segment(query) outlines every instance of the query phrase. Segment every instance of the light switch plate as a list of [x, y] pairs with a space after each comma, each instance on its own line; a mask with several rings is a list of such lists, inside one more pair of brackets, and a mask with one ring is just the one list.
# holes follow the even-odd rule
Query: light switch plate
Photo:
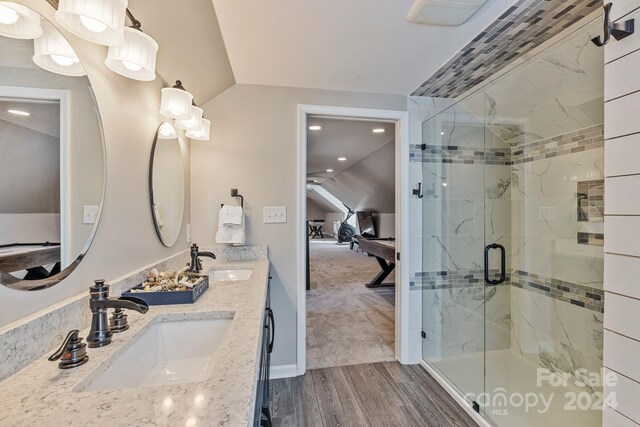
[[83, 205], [83, 224], [95, 224], [95, 223], [97, 219], [98, 210], [98, 206], [89, 205], [85, 205], [84, 207]]
[[286, 223], [287, 219], [286, 206], [278, 206], [274, 207], [263, 207], [263, 221], [265, 224], [276, 223]]

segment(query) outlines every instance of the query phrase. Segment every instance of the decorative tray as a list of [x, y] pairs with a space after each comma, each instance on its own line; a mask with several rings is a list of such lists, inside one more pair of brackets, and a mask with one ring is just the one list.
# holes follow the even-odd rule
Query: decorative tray
[[[209, 288], [209, 278], [205, 275], [188, 274], [188, 279], [196, 283], [191, 287], [183, 286], [179, 286], [176, 279], [176, 290], [153, 290], [162, 286], [158, 285], [154, 286], [153, 282], [146, 282], [137, 286], [122, 294], [122, 296], [139, 298], [143, 300], [149, 305], [190, 304], [196, 302], [201, 295]], [[153, 269], [149, 279], [153, 281]], [[160, 275], [165, 275], [169, 273], [156, 273]]]

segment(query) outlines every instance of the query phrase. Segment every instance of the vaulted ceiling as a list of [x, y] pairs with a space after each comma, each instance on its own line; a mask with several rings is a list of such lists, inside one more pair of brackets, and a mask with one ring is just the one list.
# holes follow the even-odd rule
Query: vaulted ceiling
[[286, 86], [380, 93], [409, 94], [428, 77], [508, 8], [514, 0], [489, 0], [481, 10], [462, 26], [454, 27], [429, 26], [406, 22], [406, 16], [415, 0], [408, 0], [212, 0], [235, 79], [236, 83]]
[[491, 0], [467, 22], [457, 27], [443, 27], [409, 23], [406, 18], [414, 0], [241, 0], [190, 0], [186, 2], [171, 0], [129, 0], [129, 8], [142, 23], [144, 31], [156, 39], [159, 44], [157, 74], [169, 85], [179, 78], [195, 96], [196, 102], [202, 105], [236, 83], [253, 84], [408, 95], [428, 77], [508, 8], [514, 0]]

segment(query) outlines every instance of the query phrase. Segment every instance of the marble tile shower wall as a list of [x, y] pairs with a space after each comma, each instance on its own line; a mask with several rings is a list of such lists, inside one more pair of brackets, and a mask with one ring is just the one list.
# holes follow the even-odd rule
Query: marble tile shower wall
[[415, 96], [455, 98], [483, 82], [514, 61], [520, 58], [545, 41], [581, 20], [602, 6], [602, 0], [568, 0], [560, 1], [538, 0], [519, 0], [488, 27], [478, 35], [455, 56], [411, 94]]
[[[602, 249], [577, 244], [576, 235], [581, 226], [577, 219], [577, 182], [601, 179], [603, 171], [603, 125], [598, 124], [557, 136], [510, 145], [501, 138], [495, 128], [485, 127], [470, 114], [461, 114], [462, 106], [456, 113], [448, 111], [422, 125], [426, 147], [416, 144], [411, 147], [411, 161], [422, 163], [424, 188], [423, 209], [423, 271], [416, 274], [411, 284], [414, 289], [423, 289], [423, 357], [431, 360], [488, 350], [511, 349], [538, 364], [552, 370], [573, 373], [578, 366], [596, 371], [602, 362], [602, 316], [603, 306], [602, 275]], [[487, 242], [494, 241], [506, 245], [509, 275], [505, 285], [484, 289], [482, 254], [485, 242], [485, 229]]]

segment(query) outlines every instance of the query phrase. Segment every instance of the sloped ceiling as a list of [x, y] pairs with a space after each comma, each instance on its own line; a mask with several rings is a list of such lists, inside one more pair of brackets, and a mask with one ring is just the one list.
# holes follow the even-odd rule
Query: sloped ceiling
[[[23, 102], [0, 98], [0, 120], [57, 138], [60, 138], [60, 105], [56, 102]], [[13, 115], [7, 111], [11, 109], [14, 109], [30, 113], [31, 115], [27, 117]]]
[[237, 83], [302, 87], [377, 93], [408, 94], [492, 22], [512, 4], [514, 0], [491, 0], [464, 25], [456, 27], [442, 27], [409, 23], [405, 18], [415, 0], [324, 0], [320, 1], [302, 0], [213, 0], [235, 78]]
[[214, 8], [211, 0], [190, 0], [186, 1], [164, 0], [129, 0], [129, 8], [136, 18], [142, 22], [142, 29], [156, 40], [160, 46], [157, 61], [157, 74], [168, 84], [173, 84], [177, 80], [181, 80], [187, 89], [193, 94], [197, 105], [203, 105], [217, 95], [233, 85], [235, 81]]
[[[312, 182], [316, 179], [320, 184], [327, 179], [335, 176], [385, 145], [394, 138], [395, 127], [394, 123], [357, 120], [345, 120], [330, 118], [310, 117], [308, 121], [309, 126], [318, 125], [323, 129], [315, 131], [308, 130], [307, 167], [308, 180]], [[385, 129], [384, 133], [372, 133], [375, 128]], [[337, 161], [338, 157], [346, 157], [347, 161]], [[326, 172], [327, 169], [333, 169], [333, 172]]]
[[331, 193], [354, 211], [369, 210], [382, 213], [395, 213], [395, 141], [391, 141], [373, 153], [331, 178], [322, 183], [322, 187]]
[[307, 197], [314, 202], [319, 209], [326, 213], [338, 213], [341, 211], [334, 206], [316, 192], [314, 191], [307, 191]]

